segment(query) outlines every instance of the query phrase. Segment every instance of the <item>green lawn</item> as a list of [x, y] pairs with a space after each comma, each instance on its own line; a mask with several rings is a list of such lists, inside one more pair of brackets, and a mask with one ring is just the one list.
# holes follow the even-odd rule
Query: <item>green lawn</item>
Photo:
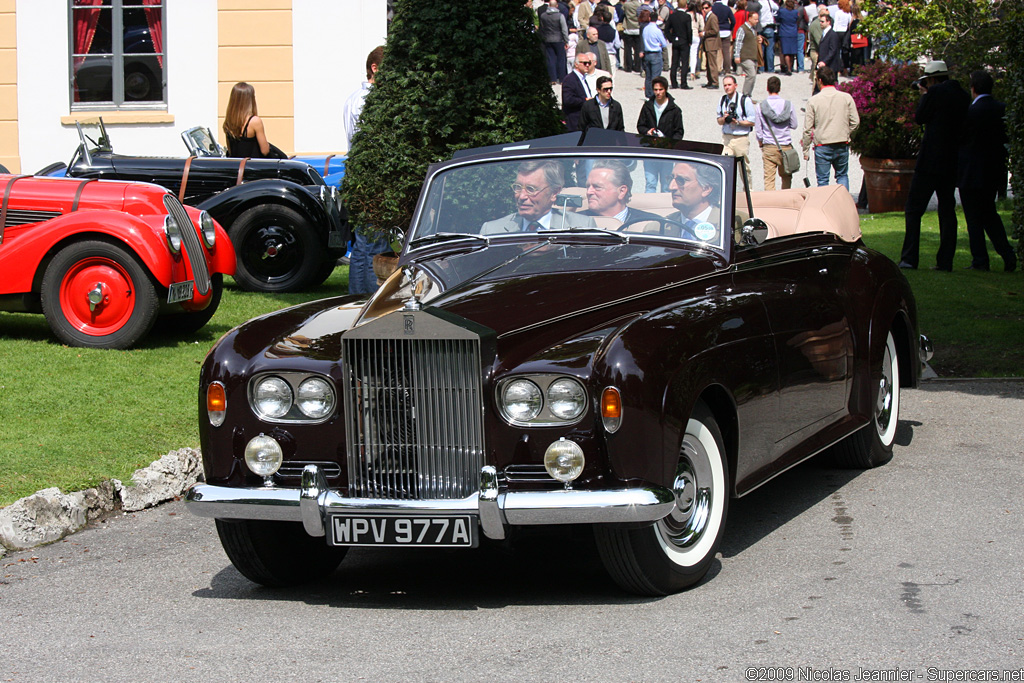
[[[200, 364], [213, 343], [229, 329], [255, 316], [305, 301], [347, 292], [347, 268], [338, 268], [326, 284], [311, 292], [287, 295], [244, 293], [229, 284], [220, 309], [205, 329], [185, 340], [153, 336], [140, 348], [120, 352], [67, 348], [56, 342], [41, 315], [0, 313], [0, 507], [40, 489], [55, 485], [66, 491], [80, 490], [110, 478], [129, 479], [132, 472], [174, 449], [197, 445], [197, 381]], [[963, 222], [954, 273], [928, 271], [937, 248], [937, 224], [934, 212], [925, 216], [920, 271], [906, 271], [917, 297], [921, 330], [932, 338], [936, 351], [932, 364], [940, 376], [1024, 376], [1024, 346], [1020, 342], [1024, 319], [1021, 302], [1024, 279], [1020, 273], [1003, 274], [999, 257], [992, 254], [995, 271], [987, 273], [961, 270], [970, 262]], [[897, 260], [904, 231], [902, 213], [862, 217], [865, 243]]]
[[[1024, 377], [1024, 346], [1020, 343], [1024, 330], [1024, 279], [1020, 269], [1013, 273], [1004, 273], [1002, 259], [988, 245], [992, 272], [964, 270], [971, 262], [963, 216], [958, 210], [959, 234], [953, 272], [932, 271], [939, 242], [937, 215], [932, 211], [923, 219], [919, 270], [904, 270], [917, 299], [920, 331], [933, 341], [936, 350], [931, 364], [940, 377]], [[862, 215], [861, 227], [867, 245], [898, 261], [904, 235], [904, 217], [902, 213]], [[1010, 228], [1010, 204], [1004, 203], [1001, 211], [1005, 225]]]

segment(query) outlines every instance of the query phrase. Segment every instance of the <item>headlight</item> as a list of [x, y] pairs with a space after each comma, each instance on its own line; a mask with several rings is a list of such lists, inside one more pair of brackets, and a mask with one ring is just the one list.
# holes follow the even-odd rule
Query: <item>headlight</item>
[[581, 447], [574, 442], [561, 438], [549, 445], [545, 452], [544, 461], [545, 468], [549, 475], [567, 485], [581, 475], [584, 465], [584, 455]]
[[260, 381], [253, 392], [254, 406], [257, 412], [262, 416], [270, 418], [280, 418], [286, 415], [291, 408], [293, 396], [292, 390], [288, 383], [277, 377], [267, 377]]
[[180, 229], [173, 217], [169, 214], [165, 217], [164, 224], [164, 228], [169, 247], [174, 254], [180, 253], [182, 244], [182, 237]]
[[265, 478], [270, 477], [278, 471], [283, 461], [283, 452], [279, 443], [273, 438], [260, 434], [249, 441], [245, 448], [244, 455], [246, 464], [253, 473]]
[[200, 223], [203, 239], [207, 247], [211, 249], [214, 247], [216, 239], [216, 229], [214, 221], [207, 211], [202, 211], [200, 214]]
[[543, 406], [542, 394], [538, 386], [530, 380], [519, 379], [508, 383], [502, 393], [502, 409], [511, 420], [518, 421], [528, 421], [537, 417]]
[[552, 382], [547, 391], [548, 408], [555, 417], [564, 420], [574, 420], [580, 416], [586, 408], [586, 393], [583, 387], [578, 381], [568, 378], [563, 378]]
[[296, 405], [303, 414], [312, 419], [321, 419], [331, 414], [335, 405], [335, 398], [334, 393], [329, 383], [322, 379], [313, 377], [304, 381], [298, 387], [296, 398]]

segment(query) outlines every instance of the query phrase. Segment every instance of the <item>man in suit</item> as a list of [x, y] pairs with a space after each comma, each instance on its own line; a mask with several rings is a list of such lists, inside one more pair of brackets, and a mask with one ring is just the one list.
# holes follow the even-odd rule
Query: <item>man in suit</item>
[[591, 64], [595, 61], [596, 57], [588, 52], [576, 53], [574, 64], [574, 69], [563, 79], [561, 92], [562, 100], [562, 108], [567, 129], [570, 133], [579, 130], [578, 122], [583, 103], [594, 95], [586, 79], [587, 73]]
[[711, 0], [704, 0], [701, 10], [705, 21], [704, 38], [703, 38], [707, 64], [707, 82], [703, 87], [707, 89], [718, 89], [719, 85], [718, 81], [722, 66], [722, 41], [720, 36], [719, 23], [715, 14], [711, 12]]
[[945, 61], [930, 61], [925, 68], [924, 77], [917, 85], [922, 94], [915, 113], [915, 121], [925, 128], [905, 209], [905, 236], [899, 264], [900, 268], [913, 269], [918, 267], [921, 221], [933, 194], [937, 197], [940, 241], [934, 270], [951, 271], [956, 245], [958, 227], [954, 192], [957, 178], [956, 170], [958, 162], [959, 141], [965, 133], [965, 125], [970, 97], [958, 82], [949, 78]]
[[668, 220], [680, 223], [683, 227], [681, 237], [690, 240], [711, 243], [721, 247], [721, 211], [718, 205], [721, 200], [721, 180], [720, 173], [709, 165], [691, 162], [681, 162], [674, 165], [670, 185], [673, 205], [678, 211], [668, 216]]
[[962, 129], [963, 144], [960, 148], [958, 185], [966, 222], [972, 260], [970, 269], [989, 270], [989, 256], [985, 241], [986, 233], [1004, 262], [1004, 271], [1009, 272], [1016, 270], [1018, 258], [1007, 239], [1005, 227], [996, 208], [996, 194], [1006, 183], [1007, 164], [1006, 155], [1005, 105], [992, 97], [993, 79], [986, 71], [974, 71], [969, 78], [973, 101], [967, 110], [966, 124]]
[[657, 215], [628, 207], [627, 204], [631, 197], [632, 180], [628, 167], [621, 161], [615, 160], [597, 161], [587, 176], [586, 193], [588, 209], [578, 213], [589, 216], [603, 216], [616, 218], [623, 224], [637, 223], [646, 220], [660, 220]]
[[[684, 7], [670, 14], [666, 22], [666, 36], [672, 46], [672, 57], [670, 71], [671, 88], [691, 89], [687, 82], [690, 68], [689, 61], [689, 53], [693, 35], [692, 30], [692, 19]], [[677, 82], [677, 73], [681, 75]], [[682, 82], [682, 86], [678, 86], [678, 82]]]
[[612, 79], [606, 76], [601, 76], [596, 80], [597, 96], [584, 102], [580, 114], [578, 127], [580, 131], [585, 131], [589, 128], [602, 128], [610, 130], [624, 131], [624, 120], [621, 104], [612, 98], [613, 85]]
[[838, 75], [843, 69], [840, 40], [838, 35], [833, 29], [833, 21], [831, 16], [826, 13], [819, 16], [822, 29], [822, 35], [818, 45], [818, 57], [817, 68], [827, 67]]
[[575, 227], [594, 227], [593, 219], [576, 213], [555, 208], [558, 194], [564, 186], [564, 172], [561, 164], [553, 160], [534, 160], [523, 162], [518, 166], [516, 180], [512, 186], [516, 208], [515, 212], [483, 224], [479, 234], [486, 235], [526, 232], [535, 232], [539, 230]]
[[586, 29], [586, 40], [578, 41], [576, 49], [576, 54], [589, 53], [596, 57], [596, 68], [610, 73], [612, 69], [607, 44], [603, 41], [598, 39], [598, 29], [592, 26]]

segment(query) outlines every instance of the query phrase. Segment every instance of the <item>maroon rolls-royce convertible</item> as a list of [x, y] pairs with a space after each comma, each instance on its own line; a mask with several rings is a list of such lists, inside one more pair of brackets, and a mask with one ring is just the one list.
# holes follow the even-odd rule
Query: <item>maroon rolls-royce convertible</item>
[[[591, 525], [607, 572], [626, 590], [651, 596], [681, 590], [705, 576], [720, 544], [731, 497], [742, 496], [790, 467], [829, 448], [846, 465], [871, 468], [892, 458], [902, 387], [915, 386], [930, 345], [918, 334], [914, 296], [894, 263], [864, 245], [852, 197], [840, 186], [737, 195], [735, 159], [710, 153], [646, 148], [630, 136], [585, 138], [576, 134], [493, 149], [471, 150], [430, 168], [401, 254], [399, 270], [367, 302], [343, 297], [308, 303], [256, 319], [230, 332], [211, 352], [201, 372], [200, 413], [205, 482], [188, 491], [188, 508], [214, 519], [227, 556], [241, 573], [261, 585], [285, 585], [332, 574], [350, 546], [468, 547], [511, 537], [527, 525]], [[644, 168], [670, 174], [668, 192], [645, 192]]]

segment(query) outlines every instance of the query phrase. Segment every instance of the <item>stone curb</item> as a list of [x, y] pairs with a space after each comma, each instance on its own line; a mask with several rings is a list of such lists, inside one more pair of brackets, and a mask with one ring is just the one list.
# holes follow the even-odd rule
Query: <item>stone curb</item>
[[129, 486], [114, 478], [88, 490], [64, 494], [57, 488], [47, 488], [0, 509], [0, 559], [10, 550], [23, 550], [58, 540], [81, 529], [89, 522], [106, 513], [119, 509], [125, 512], [138, 511], [175, 498], [196, 482], [201, 472], [201, 454], [198, 449], [186, 448], [169, 452], [146, 467], [135, 471]]

